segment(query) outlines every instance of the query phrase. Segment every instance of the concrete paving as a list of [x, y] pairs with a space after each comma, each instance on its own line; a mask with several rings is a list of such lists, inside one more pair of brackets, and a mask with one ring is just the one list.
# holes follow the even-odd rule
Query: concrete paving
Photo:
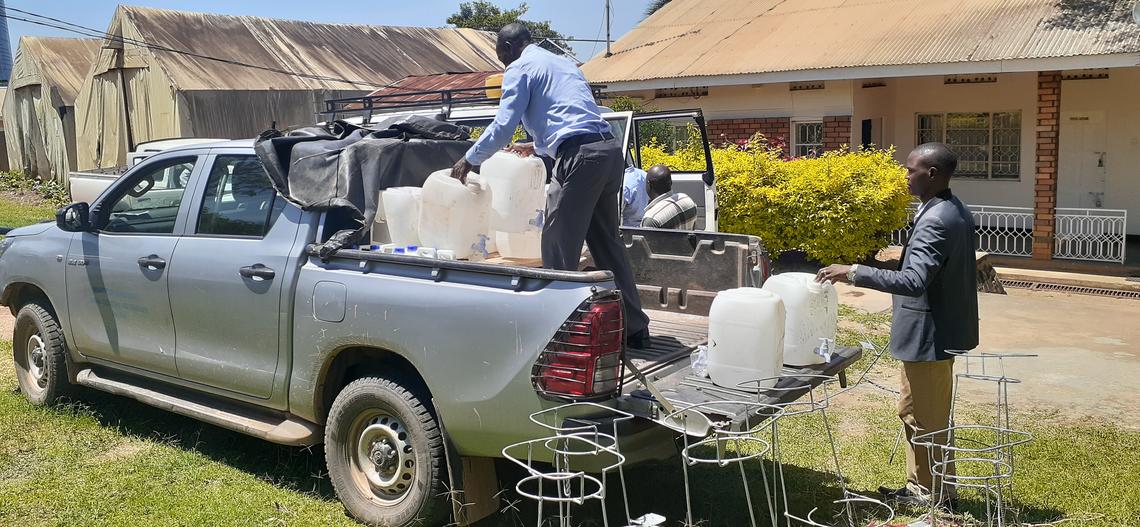
[[[1065, 418], [1077, 419], [1093, 417], [1140, 430], [1140, 323], [1140, 300], [1119, 299], [1038, 291], [1009, 289], [1007, 295], [979, 294], [981, 344], [976, 352], [1038, 354], [1037, 358], [1007, 359], [1006, 374], [1023, 382], [1010, 388], [1011, 405], [1024, 409], [1037, 408], [1056, 411]], [[873, 312], [890, 311], [890, 295], [840, 284], [839, 289], [841, 303]], [[995, 393], [971, 383], [963, 393], [970, 399], [979, 402], [992, 402]], [[964, 372], [965, 361], [959, 360], [955, 370]]]

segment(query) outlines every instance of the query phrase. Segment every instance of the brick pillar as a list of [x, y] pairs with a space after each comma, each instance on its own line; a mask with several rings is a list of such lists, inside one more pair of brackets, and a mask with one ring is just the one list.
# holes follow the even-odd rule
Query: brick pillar
[[1039, 72], [1038, 79], [1036, 136], [1036, 162], [1034, 194], [1034, 216], [1032, 258], [1042, 260], [1052, 260], [1054, 239], [1059, 143], [1059, 115], [1061, 92], [1061, 73], [1057, 71]]
[[823, 135], [824, 151], [840, 150], [844, 145], [851, 145], [851, 116], [832, 116], [824, 117], [823, 122], [824, 129]]

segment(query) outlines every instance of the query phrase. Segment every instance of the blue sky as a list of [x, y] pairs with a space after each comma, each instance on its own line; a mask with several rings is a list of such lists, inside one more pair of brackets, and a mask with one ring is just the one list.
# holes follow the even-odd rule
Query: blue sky
[[[440, 27], [445, 25], [446, 18], [458, 9], [459, 1], [429, 0], [303, 0], [244, 0], [239, 2], [216, 0], [133, 0], [130, 4], [183, 10], [304, 20], [322, 22]], [[537, 20], [550, 20], [557, 31], [576, 38], [602, 38], [603, 0], [530, 0], [527, 18]], [[118, 2], [107, 0], [6, 0], [8, 6], [103, 30], [107, 27]], [[612, 29], [614, 40], [640, 22], [649, 0], [612, 0], [614, 13]], [[53, 36], [77, 36], [63, 31], [9, 19], [11, 44], [14, 54], [20, 35]], [[580, 59], [585, 60], [592, 56], [593, 44], [577, 43], [574, 48]], [[496, 5], [515, 8], [522, 0], [492, 0]], [[594, 52], [601, 52], [603, 44], [598, 44]], [[11, 11], [12, 16], [25, 16]]]

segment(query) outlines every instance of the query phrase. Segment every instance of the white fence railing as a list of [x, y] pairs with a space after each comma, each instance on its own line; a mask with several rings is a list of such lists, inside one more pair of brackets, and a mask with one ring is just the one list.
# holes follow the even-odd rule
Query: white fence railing
[[978, 250], [992, 254], [1016, 256], [1032, 256], [1034, 213], [1032, 208], [992, 206], [978, 206], [970, 205], [970, 209], [973, 214], [978, 238]]
[[[973, 205], [969, 205], [970, 209], [975, 221], [978, 245], [978, 250], [994, 254], [1016, 256], [1032, 256], [1032, 234], [1034, 218], [1033, 210], [1029, 208]], [[895, 246], [903, 246], [913, 230], [913, 219], [917, 208], [916, 204], [911, 206], [906, 226], [892, 233], [891, 244]]]
[[1125, 263], [1126, 241], [1127, 211], [1110, 209], [1085, 209], [1057, 208], [1055, 219], [1054, 254], [1055, 258]]

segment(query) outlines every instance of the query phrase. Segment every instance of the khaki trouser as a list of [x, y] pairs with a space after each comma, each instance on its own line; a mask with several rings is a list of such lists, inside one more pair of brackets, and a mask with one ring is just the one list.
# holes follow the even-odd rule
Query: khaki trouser
[[[910, 441], [914, 436], [945, 429], [949, 426], [953, 384], [953, 359], [931, 362], [902, 362], [901, 375], [901, 390], [898, 408], [898, 414], [903, 423], [907, 442], [907, 486], [913, 491], [930, 494], [936, 499], [940, 498], [940, 490], [944, 490], [948, 498], [955, 496], [955, 488], [939, 489], [941, 481], [934, 481], [931, 472], [931, 458], [938, 462], [943, 456], [939, 448], [930, 456], [926, 447], [914, 446]], [[937, 443], [945, 444], [947, 438], [943, 436], [935, 439]], [[948, 473], [953, 474], [954, 466], [950, 464]]]

